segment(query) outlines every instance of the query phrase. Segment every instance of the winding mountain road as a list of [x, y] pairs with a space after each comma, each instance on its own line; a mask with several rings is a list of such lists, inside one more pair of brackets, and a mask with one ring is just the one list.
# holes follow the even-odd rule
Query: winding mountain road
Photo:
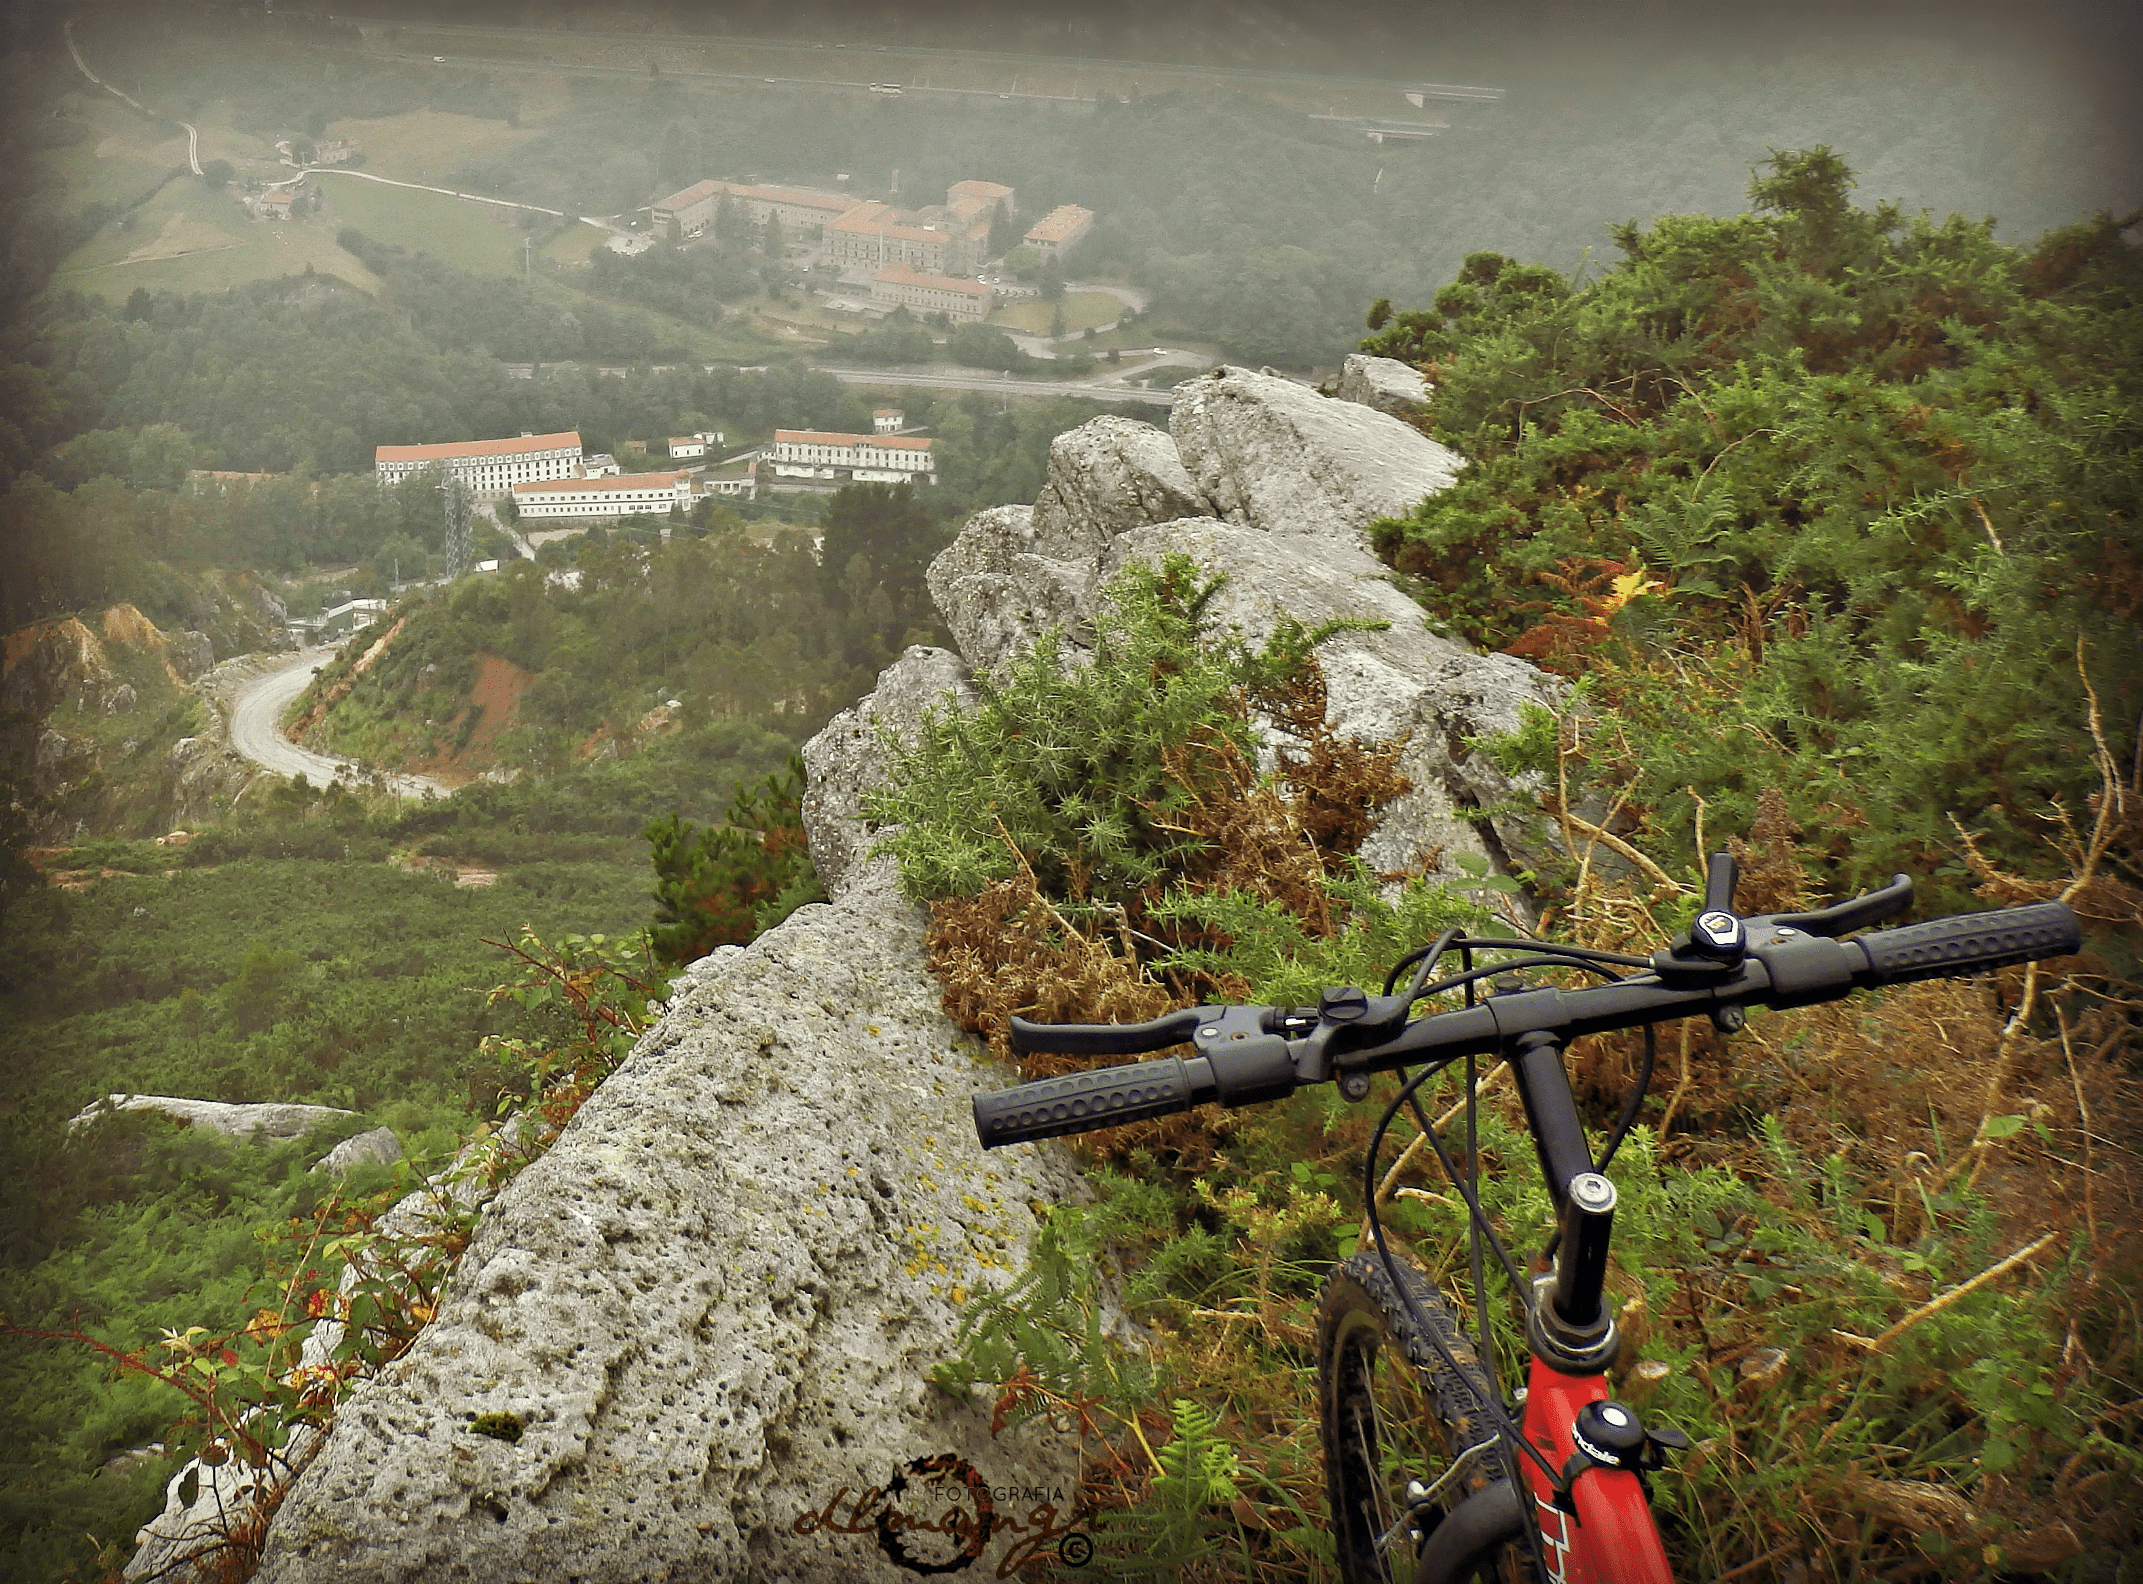
[[304, 775], [312, 785], [323, 786], [339, 778], [348, 781], [376, 781], [403, 797], [448, 796], [452, 788], [423, 776], [380, 771], [351, 759], [323, 754], [297, 746], [284, 737], [279, 728], [283, 713], [312, 680], [315, 669], [334, 655], [334, 647], [303, 650], [285, 664], [250, 681], [236, 694], [230, 713], [230, 738], [233, 751], [275, 773], [291, 776]]
[[72, 19], [63, 22], [63, 36], [76, 66], [90, 82], [106, 90], [137, 111], [154, 119], [173, 121], [188, 133], [188, 160], [192, 174], [198, 177], [205, 174], [199, 160], [198, 129], [192, 124], [175, 118], [161, 116], [149, 110], [125, 92], [95, 76], [84, 62], [72, 34]]

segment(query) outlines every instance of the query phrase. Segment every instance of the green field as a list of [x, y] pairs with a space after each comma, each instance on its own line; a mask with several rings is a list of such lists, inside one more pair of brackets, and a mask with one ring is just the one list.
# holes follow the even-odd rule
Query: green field
[[1088, 327], [1113, 323], [1126, 310], [1120, 301], [1107, 293], [1089, 292], [1069, 292], [1059, 301], [1027, 300], [1000, 307], [990, 315], [987, 323], [993, 327], [1035, 335], [1049, 335], [1056, 313], [1061, 310], [1065, 333], [1076, 333]]
[[522, 268], [521, 230], [494, 218], [487, 208], [438, 193], [390, 186], [347, 173], [325, 173], [317, 177], [328, 202], [320, 218], [336, 230], [350, 225], [374, 240], [432, 253], [456, 268], [482, 275], [518, 275]]
[[536, 250], [539, 257], [564, 265], [584, 263], [605, 245], [609, 234], [599, 227], [582, 224], [558, 232]]
[[253, 280], [304, 273], [309, 264], [315, 272], [335, 275], [371, 291], [379, 284], [369, 270], [335, 244], [333, 230], [321, 223], [272, 223], [252, 221], [230, 198], [211, 192], [190, 177], [175, 181], [132, 214], [125, 230], [109, 224], [64, 262], [55, 277], [55, 285], [112, 301], [122, 300], [137, 287], [176, 292], [218, 291]]

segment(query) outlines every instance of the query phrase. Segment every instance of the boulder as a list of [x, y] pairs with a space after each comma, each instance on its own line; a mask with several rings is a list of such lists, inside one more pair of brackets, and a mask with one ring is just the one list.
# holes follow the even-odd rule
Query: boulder
[[983, 1393], [951, 1397], [926, 1377], [952, 1351], [961, 1302], [1024, 1268], [1040, 1205], [1081, 1193], [1071, 1155], [1052, 1144], [983, 1154], [974, 1138], [967, 1096], [1005, 1080], [945, 1018], [923, 960], [921, 911], [879, 891], [805, 908], [747, 948], [716, 953], [678, 982], [668, 1011], [556, 1142], [489, 1205], [434, 1320], [404, 1356], [347, 1400], [319, 1454], [292, 1485], [268, 1533], [259, 1584], [536, 1580], [900, 1581], [961, 1565], [958, 1537], [918, 1527], [994, 1491], [998, 1519], [974, 1566], [1003, 1571], [1071, 1505], [1080, 1472], [1076, 1437], [1039, 1417], [993, 1437]]
[[206, 633], [195, 630], [185, 630], [167, 637], [165, 658], [177, 675], [184, 681], [191, 682], [211, 669], [216, 663], [212, 642]]
[[237, 1139], [280, 1142], [302, 1137], [323, 1124], [357, 1116], [355, 1112], [334, 1108], [286, 1103], [225, 1103], [179, 1097], [115, 1094], [84, 1109], [68, 1122], [69, 1131], [78, 1130], [117, 1110], [150, 1110], [186, 1124], [215, 1131]]
[[1033, 553], [1053, 560], [1092, 563], [1114, 535], [1133, 527], [1214, 513], [1182, 464], [1170, 435], [1155, 426], [1119, 415], [1103, 415], [1059, 436], [1052, 442], [1045, 484], [1032, 509]]
[[[219, 728], [213, 734], [181, 738], [165, 755], [169, 792], [165, 815], [172, 824], [191, 826], [212, 823], [227, 816], [232, 806], [253, 783], [267, 772], [229, 749]], [[203, 701], [220, 728], [220, 711], [212, 700]]]
[[403, 1158], [403, 1152], [398, 1138], [392, 1129], [383, 1126], [347, 1139], [338, 1144], [311, 1169], [316, 1173], [345, 1174], [360, 1164], [391, 1164]]
[[1450, 487], [1464, 459], [1390, 415], [1352, 402], [1334, 401], [1287, 380], [1228, 366], [1179, 386], [1169, 425], [1185, 470], [1218, 515], [1231, 522], [1277, 534], [1322, 537], [1364, 545], [1367, 527], [1378, 518], [1404, 515], [1426, 497]]
[[1366, 406], [1402, 419], [1425, 417], [1434, 390], [1420, 370], [1398, 360], [1357, 353], [1346, 356], [1335, 391], [1337, 399]]
[[1028, 647], [1042, 630], [1053, 625], [1076, 635], [1092, 602], [1099, 548], [1074, 561], [1038, 554], [1034, 507], [1009, 506], [988, 509], [971, 517], [953, 543], [935, 557], [926, 573], [926, 585], [966, 664], [977, 672], [993, 670]]
[[873, 860], [867, 856], [873, 838], [861, 816], [862, 794], [885, 784], [887, 757], [883, 733], [907, 747], [917, 743], [924, 710], [971, 705], [974, 697], [965, 665], [948, 650], [911, 646], [881, 674], [874, 692], [837, 716], [803, 747], [808, 783], [801, 813], [814, 865], [829, 896], [838, 901], [853, 891], [890, 887], [897, 871], [890, 855]]
[[105, 714], [120, 714], [131, 713], [138, 705], [138, 694], [130, 683], [122, 683], [104, 695], [103, 708]]
[[93, 738], [71, 738], [47, 726], [39, 732], [34, 753], [34, 766], [39, 769], [56, 768], [76, 759], [94, 756], [96, 744]]

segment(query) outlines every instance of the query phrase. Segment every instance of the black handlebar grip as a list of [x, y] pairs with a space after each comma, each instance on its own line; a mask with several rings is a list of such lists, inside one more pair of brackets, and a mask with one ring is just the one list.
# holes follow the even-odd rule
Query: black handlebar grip
[[1085, 1132], [1184, 1111], [1218, 1097], [1210, 1066], [1204, 1058], [1173, 1059], [1087, 1071], [976, 1094], [971, 1098], [978, 1137], [985, 1148]]
[[1890, 984], [1947, 976], [1962, 976], [2016, 963], [2071, 954], [2081, 947], [2081, 931], [2075, 915], [2064, 903], [2052, 902], [1943, 918], [1916, 925], [1861, 935], [1857, 943], [1866, 951], [1874, 984]]

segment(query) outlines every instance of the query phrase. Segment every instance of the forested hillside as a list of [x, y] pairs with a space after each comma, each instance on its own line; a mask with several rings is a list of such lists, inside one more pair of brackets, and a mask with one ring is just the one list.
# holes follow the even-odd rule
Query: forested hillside
[[[0, 634], [131, 603], [169, 633], [204, 630], [219, 660], [330, 602], [439, 573], [445, 543], [431, 481], [378, 490], [375, 445], [577, 428], [590, 452], [715, 428], [738, 450], [780, 426], [867, 431], [875, 402], [745, 316], [790, 286], [751, 245], [619, 258], [576, 215], [624, 213], [701, 176], [750, 174], [894, 197], [977, 176], [1016, 186], [1025, 213], [1077, 201], [1103, 217], [1070, 268], [1153, 294], [1145, 330], [1232, 359], [1323, 369], [1360, 344], [1426, 370], [1432, 431], [1470, 462], [1454, 489], [1378, 531], [1393, 573], [1443, 629], [1569, 675], [1579, 707], [1471, 749], [1546, 776], [1551, 806], [1675, 877], [1705, 848], [1758, 831], [1764, 886], [1811, 900], [1909, 870], [1931, 909], [2077, 891], [2093, 953], [2064, 988], [1958, 991], [1938, 1046], [1913, 1011], [1801, 1027], [1737, 1065], [1707, 1033], [1674, 1056], [1675, 1102], [1647, 1113], [1693, 1186], [1642, 1248], [1701, 1330], [1796, 1348], [1793, 1412], [1757, 1439], [1728, 1353], [1664, 1388], [1676, 1411], [1750, 1450], [1691, 1474], [1681, 1537], [1698, 1577], [1854, 1544], [1874, 1576], [1988, 1577], [2039, 1507], [2090, 1540], [2134, 1541], [2103, 1494], [2133, 1487], [2137, 1333], [2110, 1295], [2132, 1287], [2136, 833], [2143, 300], [2130, 127], [2063, 23], [2038, 54], [1991, 12], [1954, 36], [1861, 22], [1726, 35], [1579, 15], [1515, 43], [1475, 17], [1426, 42], [1410, 8], [1348, 50], [1321, 36], [1293, 64], [1390, 76], [1380, 114], [1452, 121], [1420, 145], [1372, 145], [1303, 93], [1146, 91], [1063, 105], [878, 96], [442, 68], [315, 16], [114, 6], [75, 19], [85, 50], [159, 109], [260, 139], [354, 135], [434, 179], [564, 210], [557, 223], [375, 205], [355, 177], [331, 230], [185, 254], [211, 288], [112, 290], [107, 272], [207, 191], [168, 123], [151, 159], [77, 73], [50, 12], [1, 16]], [[70, 1142], [66, 1117], [111, 1089], [337, 1104], [394, 1127], [428, 1161], [565, 1069], [585, 1092], [559, 1003], [485, 1001], [519, 927], [635, 940], [651, 914], [650, 824], [719, 824], [905, 645], [943, 639], [920, 572], [969, 512], [1037, 496], [1051, 439], [1100, 411], [1092, 402], [906, 391], [905, 421], [933, 433], [940, 485], [774, 498], [593, 533], [493, 575], [413, 590], [329, 664], [301, 707], [312, 743], [455, 781], [453, 796], [406, 807], [353, 787], [261, 786], [230, 823], [162, 847], [123, 785], [209, 717], [149, 647], [121, 664], [139, 715], [77, 693], [72, 725], [23, 708], [1, 719], [0, 878], [0, 1132], [18, 1165], [0, 1202], [0, 1306], [10, 1320], [148, 1349], [160, 1328], [243, 1326], [274, 1256], [252, 1233], [337, 1202], [298, 1147], [246, 1151], [145, 1119]], [[1133, 1154], [1090, 1223], [1121, 1250], [1171, 1388], [1225, 1410], [1258, 1498], [1316, 1499], [1292, 1336], [1357, 1207], [1341, 1206], [1360, 1131], [1307, 1109], [1210, 1147]], [[99, 1465], [165, 1435], [179, 1400], [136, 1382], [107, 1393], [97, 1358], [7, 1344], [0, 1542], [10, 1580], [86, 1580], [117, 1563], [173, 1464]], [[1170, 937], [1243, 985], [1372, 970], [1373, 887], [1317, 877], [1339, 944], [1194, 897]], [[1881, 1381], [1837, 1361], [1836, 1329], [1880, 1325], [2035, 1232], [2046, 1209], [2069, 1251], [2040, 1293], [1941, 1312], [1954, 1375], [1911, 1352]], [[1848, 1440], [1858, 1466], [1971, 1493], [1994, 1528], [1921, 1544], [1824, 1482]], [[1609, 898], [1577, 863], [1527, 876], [1553, 927], [1622, 937], [1679, 921], [1637, 883]], [[843, 359], [1027, 368], [997, 329], [897, 322], [835, 348]], [[34, 810], [9, 775], [62, 749], [103, 756], [66, 809], [119, 811], [27, 867]], [[1182, 1510], [1179, 1538], [1319, 1566], [1248, 1502]], [[1496, 82], [1501, 103], [1443, 111], [1398, 99], [1397, 74]], [[1064, 18], [1064, 42], [1181, 40], [1183, 19]], [[1259, 13], [1210, 55], [1240, 65], [1300, 23]], [[1634, 1054], [1586, 1057], [1587, 1103], [1612, 1111]], [[1873, 1406], [1829, 1449], [1806, 1428], [1855, 1391]], [[1128, 689], [1180, 674], [1189, 628], [1179, 621]], [[1470, 915], [1471, 900], [1416, 894], [1408, 924]], [[1222, 677], [1211, 707], [1232, 742], [1248, 692]], [[1401, 1211], [1429, 1247], [1454, 1226], [1419, 1200]], [[886, 18], [918, 39], [943, 18]], [[2073, 1580], [2113, 1576], [2076, 1550]]]

